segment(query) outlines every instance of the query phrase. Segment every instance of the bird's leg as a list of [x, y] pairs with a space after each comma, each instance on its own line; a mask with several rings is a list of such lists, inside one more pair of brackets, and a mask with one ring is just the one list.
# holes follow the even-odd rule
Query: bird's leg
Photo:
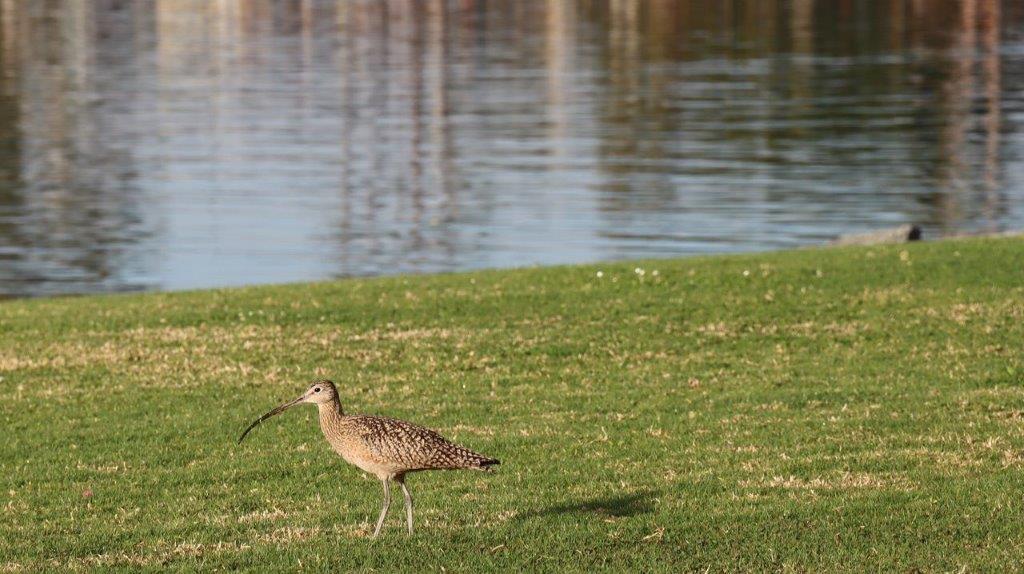
[[391, 495], [390, 488], [389, 479], [382, 479], [382, 483], [384, 494], [382, 509], [373, 534], [374, 539], [378, 536], [383, 524], [389, 508]]
[[408, 532], [411, 536], [413, 532], [413, 503], [411, 495], [404, 481], [404, 477], [398, 480], [405, 498], [405, 504], [407, 523]]

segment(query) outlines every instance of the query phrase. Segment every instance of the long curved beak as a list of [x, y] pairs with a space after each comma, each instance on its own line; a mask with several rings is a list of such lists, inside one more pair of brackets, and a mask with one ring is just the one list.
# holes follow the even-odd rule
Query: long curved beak
[[303, 395], [294, 400], [283, 404], [266, 413], [247, 427], [238, 440], [239, 445], [245, 437], [252, 429], [265, 420], [283, 412], [289, 408], [298, 404], [306, 397]]

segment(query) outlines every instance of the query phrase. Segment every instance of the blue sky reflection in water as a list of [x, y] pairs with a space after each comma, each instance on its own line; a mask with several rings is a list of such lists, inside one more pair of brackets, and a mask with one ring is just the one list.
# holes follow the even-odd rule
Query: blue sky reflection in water
[[1023, 228], [1024, 5], [983, 0], [724, 2], [713, 0], [327, 2], [75, 1], [0, 2], [0, 294], [31, 295], [147, 289], [176, 289], [408, 272], [424, 272], [767, 249], [817, 243], [839, 234], [917, 221], [928, 234]]

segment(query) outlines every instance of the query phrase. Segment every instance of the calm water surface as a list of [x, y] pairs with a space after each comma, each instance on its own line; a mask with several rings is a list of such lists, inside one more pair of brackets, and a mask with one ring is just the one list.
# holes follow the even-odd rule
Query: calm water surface
[[1024, 227], [1024, 3], [980, 0], [771, 1], [617, 0], [356, 2], [0, 0], [0, 294], [27, 295], [219, 286], [409, 272], [425, 272], [770, 249], [821, 242], [841, 233], [916, 222], [930, 235]]

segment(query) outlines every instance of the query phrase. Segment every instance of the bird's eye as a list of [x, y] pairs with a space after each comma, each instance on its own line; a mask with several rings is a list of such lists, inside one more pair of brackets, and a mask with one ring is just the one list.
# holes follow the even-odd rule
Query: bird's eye
[[318, 387], [314, 389], [314, 392], [318, 393], [321, 392], [321, 388], [319, 387]]

